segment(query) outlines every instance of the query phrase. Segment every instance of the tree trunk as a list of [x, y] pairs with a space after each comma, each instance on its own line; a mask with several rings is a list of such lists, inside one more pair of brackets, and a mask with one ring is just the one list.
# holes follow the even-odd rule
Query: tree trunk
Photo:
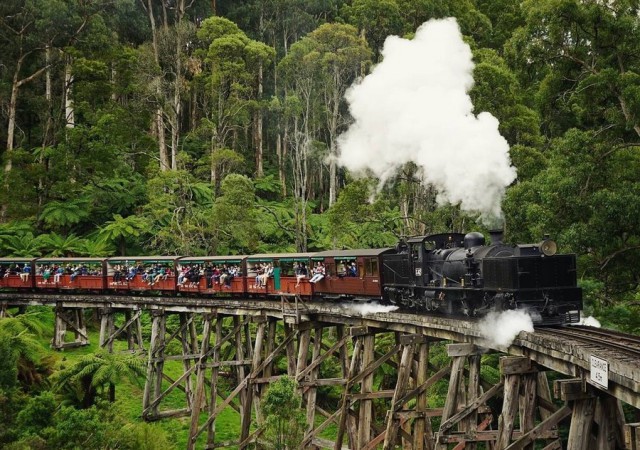
[[177, 158], [180, 130], [181, 106], [180, 77], [181, 70], [181, 54], [180, 56], [181, 45], [180, 32], [176, 29], [176, 50], [175, 59], [176, 71], [174, 83], [173, 112], [172, 110], [173, 115], [171, 123], [171, 167], [173, 170], [177, 170]]
[[65, 59], [64, 88], [63, 92], [64, 97], [65, 111], [65, 126], [70, 129], [75, 127], [75, 112], [73, 104], [72, 94], [73, 84], [73, 77], [71, 69], [71, 57], [67, 56]]
[[[256, 163], [256, 176], [259, 178], [264, 176], [263, 165], [263, 120], [262, 111], [260, 107], [254, 112], [254, 139]], [[257, 98], [259, 104], [262, 99], [263, 93], [263, 68], [261, 63], [258, 72], [258, 89]]]
[[[165, 171], [169, 169], [169, 164], [165, 139], [164, 111], [163, 110], [162, 105], [158, 105], [155, 114], [155, 124], [158, 142], [159, 150], [160, 167], [161, 171]], [[153, 4], [152, 0], [147, 0], [147, 10], [152, 33], [152, 46], [154, 53], [155, 62], [159, 65], [159, 56], [155, 18], [153, 12]], [[158, 99], [162, 98], [162, 93], [160, 87], [160, 83], [156, 83], [156, 94]]]
[[[45, 53], [45, 58], [47, 69], [45, 75], [45, 96], [47, 107], [45, 128], [43, 133], [42, 150], [38, 158], [38, 162], [43, 168], [43, 172], [46, 172], [46, 167], [44, 153], [45, 148], [51, 144], [53, 140], [53, 111], [52, 90], [51, 61], [51, 47], [47, 45]], [[44, 181], [42, 176], [38, 176], [38, 207], [42, 207], [44, 203]]]
[[82, 405], [83, 409], [87, 409], [91, 407], [95, 403], [95, 399], [96, 393], [95, 389], [92, 385], [92, 376], [85, 376], [81, 378], [81, 383], [84, 394], [82, 401]]
[[[329, 208], [336, 202], [337, 196], [337, 170], [336, 153], [332, 147], [330, 157], [329, 172], [330, 183], [329, 181]], [[335, 143], [332, 142], [331, 147], [335, 146]]]
[[111, 93], [111, 99], [113, 102], [117, 102], [118, 98], [116, 90], [116, 85], [117, 71], [114, 64], [112, 62], [111, 69], [111, 81], [110, 79], [112, 92]]
[[285, 174], [284, 169], [283, 150], [282, 141], [282, 137], [279, 132], [276, 137], [276, 152], [278, 159], [278, 170], [279, 180], [281, 184], [281, 195], [286, 198]]
[[[36, 78], [49, 68], [47, 65], [39, 69], [27, 77], [19, 80], [19, 75], [22, 65], [28, 54], [23, 54], [17, 61], [12, 81], [11, 95], [9, 105], [8, 115], [7, 138], [5, 157], [6, 159], [5, 168], [5, 184], [4, 188], [8, 190], [8, 178], [6, 175], [10, 173], [12, 169], [12, 163], [15, 135], [16, 119], [17, 101], [20, 87]], [[5, 221], [8, 206], [5, 202], [0, 209], [0, 221]]]
[[9, 105], [8, 120], [6, 154], [5, 173], [9, 173], [12, 168], [12, 155], [14, 147], [14, 137], [16, 122], [16, 118], [17, 100], [19, 92], [19, 83], [18, 78], [20, 67], [20, 63], [17, 67], [13, 77], [10, 101]]

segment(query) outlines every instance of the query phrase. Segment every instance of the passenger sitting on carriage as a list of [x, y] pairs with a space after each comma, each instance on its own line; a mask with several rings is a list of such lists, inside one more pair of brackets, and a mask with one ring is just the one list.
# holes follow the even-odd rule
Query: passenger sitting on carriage
[[265, 268], [261, 265], [263, 264], [258, 264], [256, 267], [255, 286], [258, 287], [262, 287], [262, 277], [265, 272]]
[[321, 280], [325, 277], [325, 268], [322, 262], [318, 262], [316, 266], [313, 270], [314, 275], [312, 277], [309, 281], [311, 283], [315, 283]]
[[157, 271], [155, 275], [155, 277], [152, 284], [154, 284], [160, 281], [161, 280], [166, 280], [167, 278], [167, 273], [164, 267], [160, 267]]
[[6, 277], [8, 273], [6, 267], [2, 265], [0, 265], [0, 278], [2, 278]]
[[58, 284], [61, 280], [61, 277], [64, 273], [64, 268], [61, 266], [60, 266], [55, 270], [54, 277], [54, 283]]
[[183, 266], [178, 275], [177, 283], [181, 286], [184, 282], [187, 271], [188, 273], [189, 267], [187, 266]]
[[269, 276], [270, 278], [273, 274], [274, 269], [272, 264], [270, 263], [264, 267], [264, 271], [262, 275], [258, 275], [257, 279], [259, 280], [259, 286], [261, 287], [265, 287], [267, 283]]
[[206, 283], [206, 288], [209, 289], [212, 287], [212, 278], [213, 270], [211, 266], [212, 265], [206, 264], [204, 270], [204, 275]]
[[229, 268], [228, 271], [226, 278], [224, 280], [224, 287], [229, 288], [231, 288], [231, 283], [233, 279], [237, 276], [240, 276], [240, 272], [238, 267], [234, 265]]
[[113, 279], [114, 282], [120, 282], [122, 275], [121, 267], [119, 264], [114, 266], [114, 270]]
[[28, 282], [31, 270], [31, 268], [29, 264], [25, 263], [20, 273], [20, 278], [22, 282]]
[[42, 275], [43, 281], [44, 283], [48, 283], [49, 280], [51, 275], [51, 270], [49, 266], [46, 266], [43, 271]]
[[199, 282], [200, 278], [201, 277], [199, 268], [196, 266], [191, 269], [187, 276], [188, 279], [191, 283], [196, 284]]
[[298, 287], [300, 283], [300, 281], [307, 277], [308, 274], [306, 266], [304, 262], [300, 263], [297, 263], [296, 270], [295, 268], [296, 281], [297, 279], [296, 287]]
[[216, 265], [214, 265], [212, 271], [211, 278], [211, 282], [214, 284], [219, 284], [220, 282], [221, 272]]
[[72, 272], [70, 279], [72, 283], [78, 276], [82, 274], [82, 269], [80, 266], [76, 266]]
[[219, 282], [221, 285], [226, 284], [226, 279], [228, 278], [229, 274], [229, 269], [227, 265], [225, 263], [222, 268], [220, 270]]
[[135, 277], [138, 271], [137, 270], [136, 266], [132, 265], [129, 270], [127, 277], [126, 276], [127, 281], [132, 281]]

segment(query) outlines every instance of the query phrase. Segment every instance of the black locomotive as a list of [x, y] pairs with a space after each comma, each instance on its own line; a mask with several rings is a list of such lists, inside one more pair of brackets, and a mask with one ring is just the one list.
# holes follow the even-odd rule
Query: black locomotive
[[386, 301], [412, 310], [423, 311], [437, 311], [446, 314], [462, 314], [470, 317], [481, 316], [491, 311], [501, 311], [509, 309], [525, 309], [537, 324], [551, 325], [579, 322], [582, 305], [582, 290], [577, 286], [576, 257], [571, 254], [556, 254], [557, 246], [553, 240], [545, 239], [537, 244], [511, 246], [502, 243], [502, 232], [491, 232], [492, 245], [485, 245], [485, 238], [481, 233], [472, 232], [465, 235], [458, 233], [432, 235], [408, 239], [397, 244], [396, 252], [383, 255], [384, 297]]

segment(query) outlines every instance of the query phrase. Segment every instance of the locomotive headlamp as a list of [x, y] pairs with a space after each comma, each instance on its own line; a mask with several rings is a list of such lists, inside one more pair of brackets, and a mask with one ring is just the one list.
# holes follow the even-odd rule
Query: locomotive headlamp
[[540, 242], [538, 246], [541, 253], [546, 256], [552, 256], [556, 254], [557, 252], [557, 246], [556, 242], [550, 239], [546, 239], [541, 242]]

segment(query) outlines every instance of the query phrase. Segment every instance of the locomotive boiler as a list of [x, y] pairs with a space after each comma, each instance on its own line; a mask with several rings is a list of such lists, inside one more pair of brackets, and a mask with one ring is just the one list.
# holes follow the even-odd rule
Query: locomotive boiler
[[465, 233], [438, 234], [413, 238], [399, 242], [395, 253], [383, 255], [384, 299], [389, 302], [416, 311], [435, 311], [453, 315], [458, 314], [472, 317], [484, 315], [489, 312], [516, 309], [527, 310], [535, 323], [548, 325], [577, 322], [582, 308], [582, 290], [577, 286], [576, 257], [571, 254], [557, 254], [557, 245], [549, 238], [535, 244], [507, 245], [502, 242], [502, 232], [491, 232], [491, 245], [486, 245], [484, 236], [477, 232]]

